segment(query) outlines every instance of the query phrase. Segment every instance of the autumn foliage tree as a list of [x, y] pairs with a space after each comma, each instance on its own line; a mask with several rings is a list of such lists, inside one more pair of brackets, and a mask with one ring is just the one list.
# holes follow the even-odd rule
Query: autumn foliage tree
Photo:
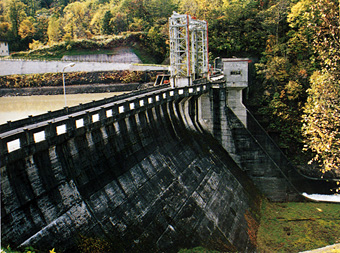
[[304, 124], [303, 128], [306, 139], [307, 148], [311, 149], [316, 154], [313, 160], [319, 163], [322, 167], [323, 172], [331, 170], [336, 172], [340, 175], [340, 106], [340, 81], [327, 71], [323, 72], [315, 71], [311, 78], [311, 87], [308, 91], [309, 96], [304, 111], [305, 113], [303, 118]]
[[305, 114], [303, 119], [304, 125], [303, 129], [306, 140], [306, 147], [316, 153], [313, 160], [321, 164], [323, 172], [331, 170], [340, 175], [340, 4], [338, 0], [317, 0], [312, 3], [310, 16], [309, 25], [315, 36], [313, 38], [313, 48], [320, 65], [320, 70], [314, 72], [311, 78], [311, 87], [308, 91], [309, 96], [305, 108]]

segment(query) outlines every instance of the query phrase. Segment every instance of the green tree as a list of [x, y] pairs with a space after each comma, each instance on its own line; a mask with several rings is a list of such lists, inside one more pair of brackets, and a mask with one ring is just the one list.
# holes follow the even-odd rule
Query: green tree
[[127, 14], [122, 12], [118, 12], [112, 20], [112, 21], [114, 28], [114, 33], [119, 34], [121, 32], [123, 32], [128, 30], [128, 19]]
[[266, 47], [264, 47], [266, 40], [266, 31], [262, 28], [261, 24], [263, 20], [261, 16], [258, 15], [259, 11], [258, 6], [255, 1], [225, 1], [224, 5], [220, 7], [221, 11], [220, 13], [216, 12], [214, 13], [221, 15], [208, 21], [209, 23], [209, 49], [213, 55], [227, 57], [237, 56], [242, 57], [248, 57], [252, 56], [259, 57]]
[[195, 1], [189, 0], [181, 0], [179, 4], [179, 11], [183, 13], [187, 13], [200, 19], [205, 20], [212, 20], [217, 17], [221, 15], [223, 3], [223, 0], [193, 0]]
[[25, 11], [27, 7], [25, 4], [18, 0], [9, 0], [7, 3], [6, 10], [8, 18], [8, 20], [11, 25], [11, 31], [15, 39], [19, 37], [19, 28], [20, 24], [27, 16], [25, 12]]
[[46, 9], [41, 9], [36, 12], [36, 17], [34, 25], [36, 30], [36, 31], [34, 39], [37, 40], [38, 40], [43, 43], [46, 43], [48, 40], [47, 29], [48, 31], [49, 20], [51, 16], [51, 13]]
[[102, 30], [103, 34], [105, 34], [109, 35], [113, 33], [113, 29], [112, 20], [113, 16], [111, 12], [112, 11], [107, 10], [104, 15], [102, 19]]
[[10, 23], [5, 21], [1, 21], [0, 24], [0, 37], [3, 38], [7, 38], [9, 37], [10, 29]]
[[35, 16], [36, 11], [40, 9], [40, 0], [21, 0], [27, 7], [27, 15], [33, 17]]
[[[150, 15], [147, 11], [146, 6], [143, 0], [122, 0], [119, 5], [118, 8], [117, 14], [118, 14], [118, 12], [120, 17], [125, 16], [126, 22], [126, 29], [127, 31], [129, 24], [133, 22], [133, 18], [138, 18], [147, 21], [149, 20]], [[122, 15], [123, 12], [126, 15]], [[118, 19], [118, 16], [116, 16], [116, 19]]]
[[276, 1], [272, 1], [275, 3], [267, 9], [261, 12], [261, 16], [262, 14], [264, 16], [264, 20], [262, 24], [265, 30], [267, 30], [270, 35], [274, 35], [276, 40], [276, 44], [279, 44], [279, 39], [281, 38], [285, 38], [285, 36], [287, 29], [287, 17], [289, 9], [290, 3], [290, 1], [284, 0], [280, 0]]
[[172, 15], [173, 11], [178, 11], [178, 7], [179, 1], [173, 0], [146, 0], [148, 1], [144, 1], [144, 5], [149, 16], [149, 22], [155, 24], [159, 25], [163, 25], [167, 23], [169, 17]]
[[0, 2], [0, 38], [8, 38], [9, 36], [10, 28], [10, 24], [7, 19], [5, 15], [6, 15], [5, 10], [5, 2]]
[[161, 63], [164, 59], [166, 55], [168, 50], [167, 49], [165, 41], [167, 40], [167, 34], [162, 33], [160, 29], [162, 27], [151, 27], [147, 35], [147, 41], [148, 45], [145, 47], [149, 49], [149, 53], [154, 56], [157, 60], [157, 63]]

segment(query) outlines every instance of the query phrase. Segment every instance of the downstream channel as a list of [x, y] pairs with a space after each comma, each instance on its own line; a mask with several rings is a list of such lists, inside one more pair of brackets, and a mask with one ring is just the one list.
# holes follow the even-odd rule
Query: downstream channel
[[[64, 95], [38, 95], [36, 96], [22, 96], [4, 97], [0, 97], [0, 124], [4, 124], [8, 121], [13, 121], [28, 117], [29, 115], [33, 116], [60, 109], [65, 108]], [[106, 98], [125, 93], [126, 92], [110, 92], [108, 93], [102, 93], [80, 94], [70, 94], [66, 96], [67, 106], [69, 107], [77, 105], [81, 103], [85, 103]]]

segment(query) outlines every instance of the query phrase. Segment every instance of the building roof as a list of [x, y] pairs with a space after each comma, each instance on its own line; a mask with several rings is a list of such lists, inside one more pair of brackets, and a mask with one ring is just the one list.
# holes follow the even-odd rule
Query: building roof
[[249, 63], [252, 62], [249, 58], [222, 58], [222, 61], [225, 62], [245, 62], [245, 61]]

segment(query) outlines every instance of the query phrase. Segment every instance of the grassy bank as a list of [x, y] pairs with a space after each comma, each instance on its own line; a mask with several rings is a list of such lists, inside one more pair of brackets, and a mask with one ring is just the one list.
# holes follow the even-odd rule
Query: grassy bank
[[262, 208], [262, 216], [257, 239], [259, 252], [299, 252], [318, 248], [337, 243], [340, 243], [340, 204], [320, 203], [296, 203], [292, 202], [288, 203], [274, 203], [264, 202]]
[[[305, 251], [320, 248], [340, 242], [340, 204], [320, 203], [310, 203], [312, 202], [300, 203], [293, 202], [287, 203], [272, 203], [267, 201], [263, 201], [261, 214], [262, 216], [260, 225], [257, 236], [257, 251], [262, 253], [283, 252], [289, 252], [291, 253]], [[198, 248], [181, 250], [180, 253], [215, 253], [218, 251], [209, 250], [199, 247]]]

